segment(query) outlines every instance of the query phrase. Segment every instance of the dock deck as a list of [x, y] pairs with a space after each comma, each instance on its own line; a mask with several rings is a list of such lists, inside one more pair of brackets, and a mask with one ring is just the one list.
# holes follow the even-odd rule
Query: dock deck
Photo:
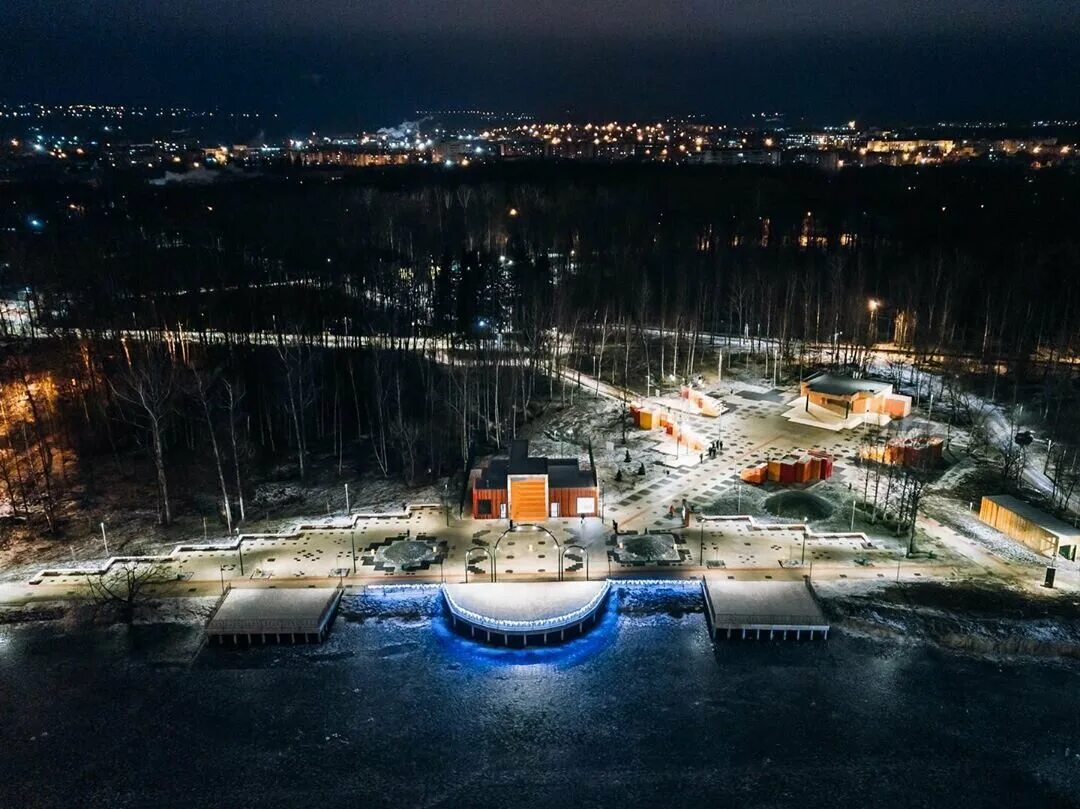
[[705, 576], [702, 583], [711, 637], [746, 638], [823, 639], [828, 637], [829, 623], [806, 582], [756, 581], [736, 581], [723, 576]]
[[223, 643], [230, 637], [233, 643], [259, 641], [265, 644], [269, 639], [280, 643], [284, 638], [291, 642], [321, 642], [325, 636], [343, 592], [342, 588], [233, 588], [227, 591], [208, 622], [207, 631], [208, 640]]

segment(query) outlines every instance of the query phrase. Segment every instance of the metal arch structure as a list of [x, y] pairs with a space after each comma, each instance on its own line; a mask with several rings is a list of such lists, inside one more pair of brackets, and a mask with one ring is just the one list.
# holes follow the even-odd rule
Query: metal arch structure
[[540, 525], [534, 524], [522, 524], [506, 530], [501, 534], [495, 542], [492, 549], [493, 553], [492, 558], [493, 572], [492, 581], [497, 583], [497, 552], [500, 543], [505, 536], [510, 533], [518, 533], [525, 529], [541, 531], [549, 536], [555, 544], [559, 563], [558, 576], [558, 580], [562, 581], [562, 545], [551, 531]]
[[482, 552], [486, 555], [489, 566], [489, 580], [494, 582], [494, 556], [488, 548], [480, 546], [474, 546], [466, 550], [464, 559], [465, 563], [465, 583], [468, 583], [468, 575], [470, 563], [470, 555], [477, 551]]
[[577, 549], [581, 550], [583, 554], [586, 574], [586, 581], [590, 581], [589, 564], [589, 554], [586, 547], [578, 543], [571, 543], [560, 549], [560, 580], [564, 580], [565, 561], [564, 561], [565, 553], [571, 549]]

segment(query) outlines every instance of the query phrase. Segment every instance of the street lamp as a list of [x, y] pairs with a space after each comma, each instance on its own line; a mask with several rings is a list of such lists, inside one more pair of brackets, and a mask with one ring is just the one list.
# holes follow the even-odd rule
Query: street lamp
[[355, 524], [350, 530], [351, 551], [353, 567], [353, 575], [355, 576], [357, 571], [356, 568], [355, 534]]
[[868, 303], [868, 307], [870, 314], [870, 340], [877, 341], [876, 318], [876, 314], [881, 305], [880, 301], [876, 299], [869, 299]]

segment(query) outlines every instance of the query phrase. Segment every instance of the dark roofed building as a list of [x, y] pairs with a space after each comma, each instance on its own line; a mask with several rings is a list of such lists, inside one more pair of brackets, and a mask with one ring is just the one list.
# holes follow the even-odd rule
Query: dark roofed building
[[821, 372], [813, 375], [800, 382], [800, 399], [793, 403], [793, 409], [784, 415], [792, 421], [835, 429], [854, 427], [866, 422], [884, 425], [891, 419], [903, 419], [911, 413], [911, 397], [894, 393], [891, 383]]
[[861, 393], [873, 396], [882, 393], [892, 393], [892, 385], [886, 382], [864, 379], [859, 379], [849, 376], [836, 375], [823, 372], [812, 376], [807, 379], [803, 383], [808, 390], [818, 393], [852, 397]]
[[516, 440], [511, 445], [508, 458], [496, 458], [484, 467], [472, 471], [472, 514], [476, 519], [511, 519], [517, 521], [535, 521], [561, 517], [595, 516], [598, 512], [596, 470], [583, 468], [577, 459], [536, 457], [528, 455], [528, 440]]

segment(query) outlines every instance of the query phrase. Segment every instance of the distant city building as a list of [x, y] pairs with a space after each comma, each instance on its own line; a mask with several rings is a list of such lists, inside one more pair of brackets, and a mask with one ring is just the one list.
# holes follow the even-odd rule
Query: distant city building
[[751, 149], [727, 148], [725, 149], [708, 149], [690, 156], [687, 161], [707, 165], [720, 165], [724, 166], [745, 165], [779, 166], [781, 162], [781, 152], [776, 149]]
[[316, 166], [362, 167], [403, 165], [413, 161], [414, 156], [407, 152], [362, 148], [330, 147], [309, 148], [289, 151], [289, 158], [291, 163], [305, 167]]
[[431, 153], [433, 162], [442, 163], [459, 163], [466, 160], [484, 156], [485, 146], [484, 142], [460, 139], [452, 139], [440, 142], [434, 146]]
[[826, 171], [836, 171], [848, 162], [846, 152], [829, 149], [798, 149], [784, 152], [784, 163], [792, 165], [806, 165]]

